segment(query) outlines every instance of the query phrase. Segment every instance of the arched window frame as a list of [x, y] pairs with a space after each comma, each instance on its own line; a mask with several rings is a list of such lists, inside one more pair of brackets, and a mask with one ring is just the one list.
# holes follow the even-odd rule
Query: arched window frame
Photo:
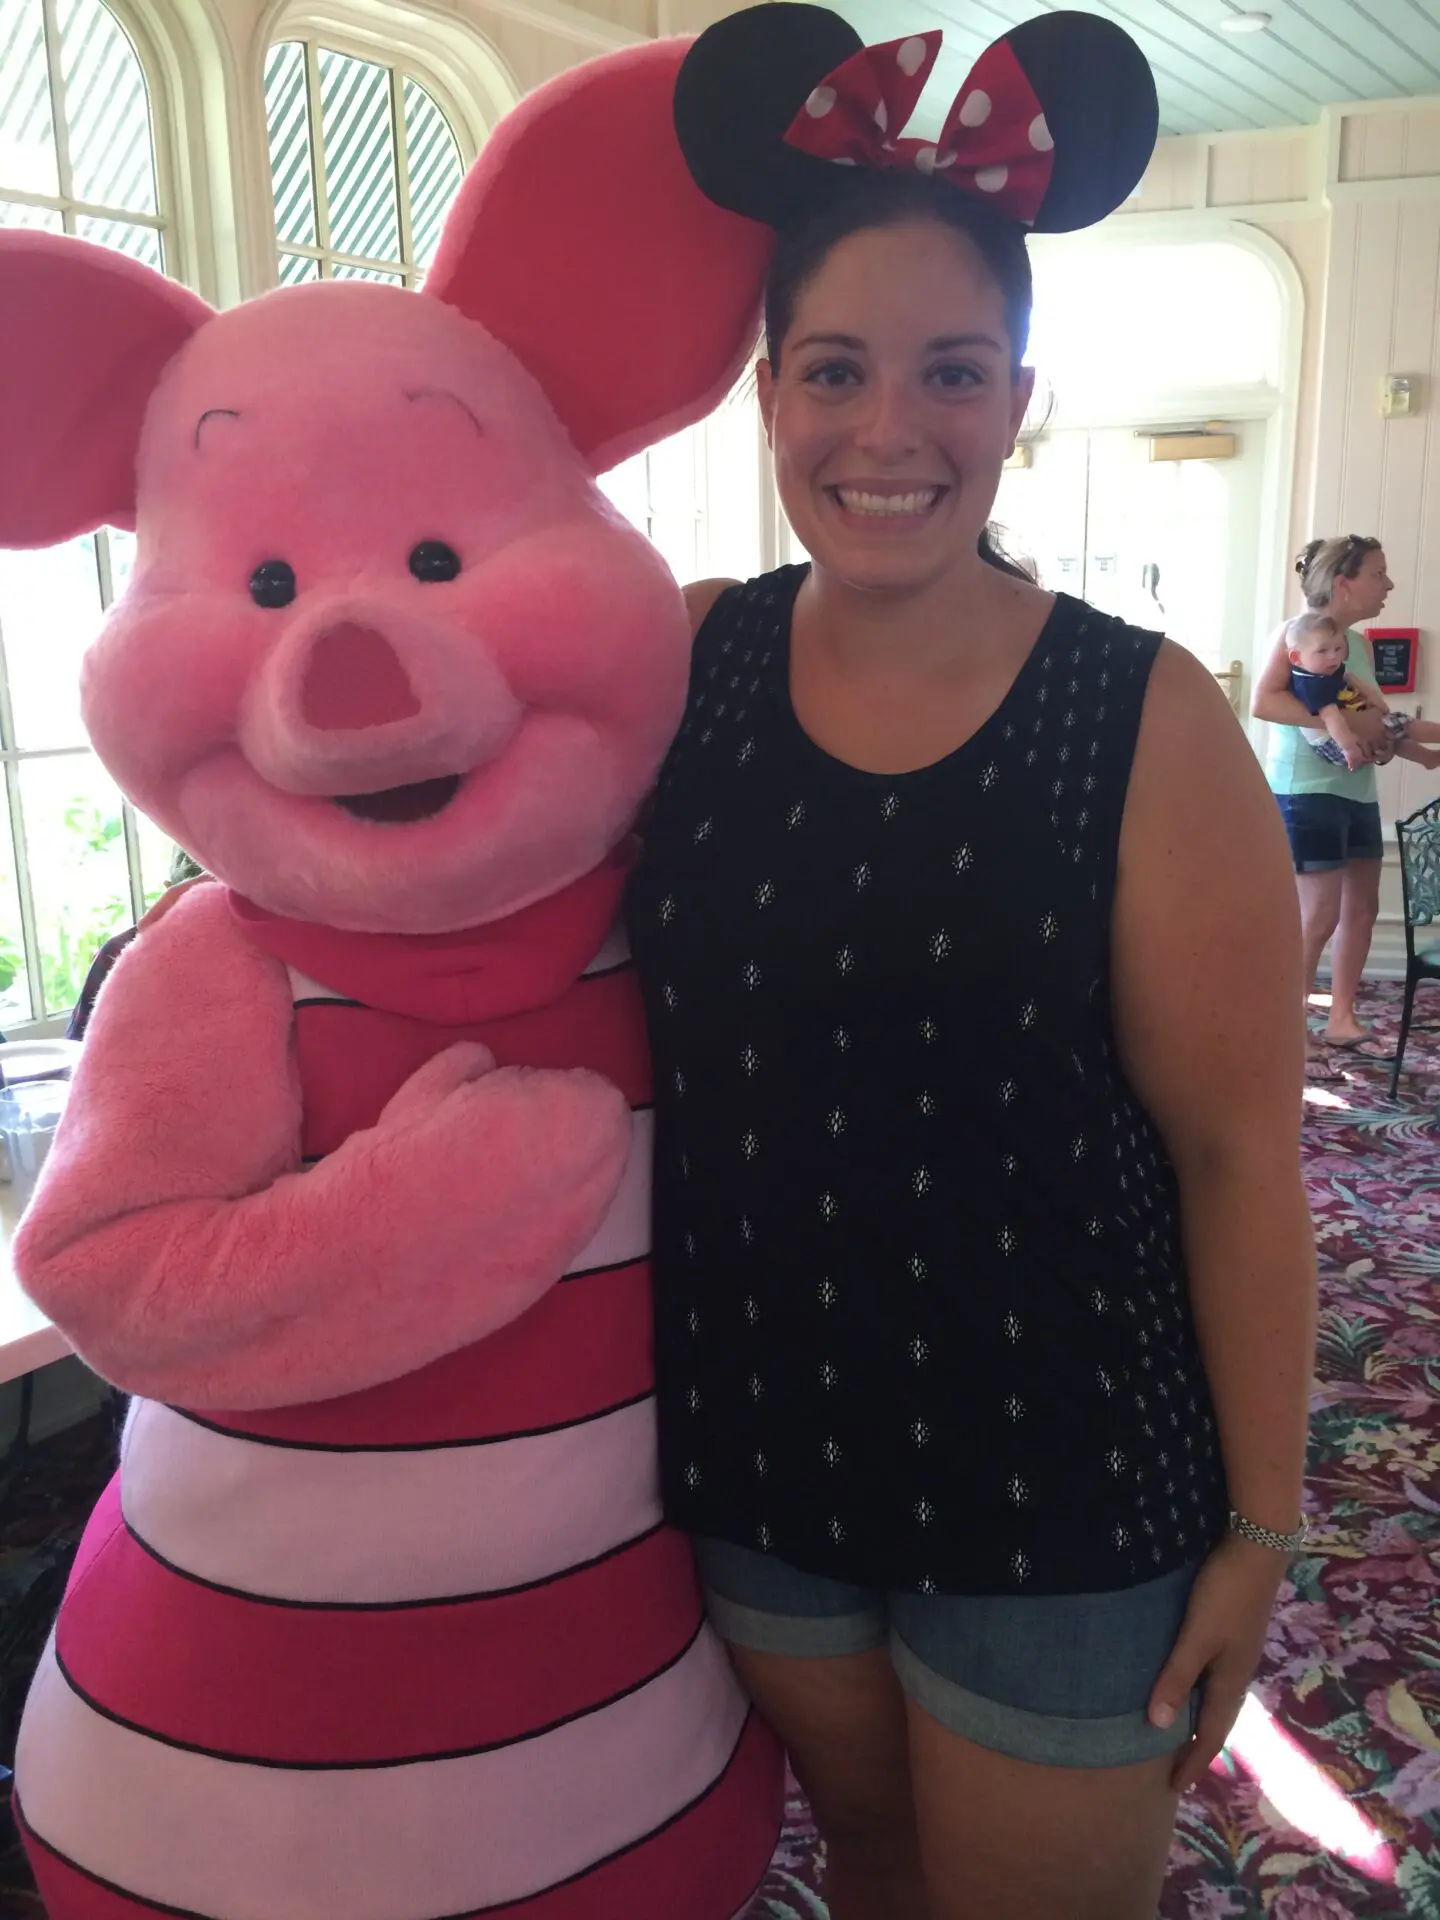
[[173, 272], [173, 202], [171, 158], [163, 110], [164, 87], [157, 86], [157, 65], [144, 33], [121, 0], [97, 0], [124, 35], [137, 60], [145, 86], [148, 124], [154, 153], [155, 212], [150, 213], [84, 200], [75, 194], [70, 149], [70, 114], [63, 110], [66, 100], [57, 0], [33, 0], [41, 8], [48, 84], [54, 134], [58, 192], [51, 194], [27, 190], [0, 180], [0, 196], [13, 204], [54, 211], [60, 215], [66, 232], [74, 234], [79, 219], [94, 218], [130, 225], [154, 232], [167, 270]]
[[463, 168], [468, 169], [496, 124], [522, 97], [521, 85], [493, 44], [469, 24], [409, 0], [365, 1], [336, 7], [299, 0], [280, 0], [263, 19], [251, 89], [258, 113], [257, 149], [262, 167], [261, 192], [267, 247], [266, 286], [279, 282], [279, 254], [296, 250], [277, 233], [269, 168], [269, 135], [265, 111], [265, 65], [272, 47], [282, 41], [305, 43], [313, 82], [315, 49], [322, 48], [385, 67], [420, 84], [439, 107], [458, 143]]
[[[78, 221], [97, 217], [155, 232], [166, 273], [175, 278], [196, 267], [194, 253], [180, 229], [170, 89], [164, 63], [147, 23], [123, 0], [100, 0], [134, 51], [144, 83], [154, 166], [155, 212], [147, 213], [82, 200], [75, 195], [69, 150], [71, 113], [58, 111], [65, 99], [56, 0], [43, 0], [44, 35], [55, 136], [59, 192], [51, 195], [5, 186], [5, 197], [15, 203], [57, 211], [66, 232], [74, 232]], [[39, 762], [93, 759], [93, 749], [82, 739], [61, 744], [23, 745], [17, 731], [5, 634], [0, 629], [0, 751], [7, 827], [12, 846], [24, 965], [29, 985], [30, 1019], [6, 1020], [8, 1034], [47, 1033], [63, 1028], [70, 1008], [50, 1006], [46, 995], [41, 936], [30, 845], [39, 820], [27, 819], [22, 769]], [[120, 814], [130, 912], [137, 918], [162, 875], [154, 871], [158, 847], [152, 841], [142, 872], [142, 823], [122, 798]], [[123, 562], [110, 529], [101, 527], [92, 537], [98, 601], [102, 612], [113, 603]]]

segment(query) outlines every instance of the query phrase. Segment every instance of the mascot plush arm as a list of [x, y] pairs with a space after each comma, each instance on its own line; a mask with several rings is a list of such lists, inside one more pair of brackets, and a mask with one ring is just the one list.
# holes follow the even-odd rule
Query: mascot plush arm
[[354, 1391], [418, 1367], [505, 1325], [539, 1298], [591, 1236], [617, 1186], [629, 1146], [629, 1115], [622, 1094], [596, 1075], [499, 1069], [481, 1046], [453, 1045], [410, 1077], [378, 1119], [309, 1171], [300, 1168], [300, 1096], [292, 1052], [292, 1000], [285, 970], [246, 943], [220, 886], [198, 887], [119, 964], [98, 1001], [68, 1116], [15, 1245], [28, 1292], [64, 1326], [87, 1364], [126, 1391], [198, 1408], [278, 1406]]

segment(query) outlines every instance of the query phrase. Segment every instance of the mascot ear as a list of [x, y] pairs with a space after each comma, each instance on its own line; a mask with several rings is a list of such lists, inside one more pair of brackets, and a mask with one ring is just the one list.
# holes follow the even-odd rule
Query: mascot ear
[[24, 230], [0, 231], [0, 544], [17, 547], [53, 545], [106, 523], [124, 528], [134, 525], [136, 452], [148, 402], [166, 365], [213, 312], [199, 297], [123, 254], [69, 237]]
[[763, 276], [774, 238], [769, 230], [712, 204], [692, 181], [674, 129], [674, 85], [689, 42], [668, 40], [630, 48], [576, 68], [532, 93], [503, 120], [468, 176], [447, 221], [424, 291], [460, 309], [508, 346], [541, 384], [577, 448], [597, 473], [706, 414], [728, 390], [755, 341]]

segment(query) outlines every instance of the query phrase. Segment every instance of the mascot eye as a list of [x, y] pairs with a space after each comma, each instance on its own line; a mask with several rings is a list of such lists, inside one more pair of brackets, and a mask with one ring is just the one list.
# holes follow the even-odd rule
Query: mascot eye
[[283, 560], [273, 559], [261, 563], [250, 576], [249, 587], [251, 598], [258, 606], [269, 609], [281, 608], [295, 600], [297, 588], [295, 574], [291, 565]]
[[424, 583], [447, 582], [456, 578], [461, 570], [461, 562], [457, 553], [446, 543], [427, 539], [417, 544], [410, 553], [408, 561], [409, 569], [416, 579]]

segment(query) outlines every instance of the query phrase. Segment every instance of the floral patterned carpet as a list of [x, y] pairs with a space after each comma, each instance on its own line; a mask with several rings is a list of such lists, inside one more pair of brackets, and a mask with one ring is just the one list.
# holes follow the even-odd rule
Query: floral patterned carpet
[[[1321, 1327], [1307, 1501], [1316, 1542], [1281, 1594], [1252, 1704], [1223, 1760], [1183, 1806], [1160, 1916], [1174, 1920], [1440, 1920], [1440, 1124], [1440, 1035], [1414, 1038], [1398, 1103], [1386, 1099], [1387, 1069], [1337, 1054], [1338, 1079], [1318, 1080], [1307, 1090], [1305, 1160], [1320, 1249]], [[102, 1420], [42, 1448], [23, 1483], [0, 1488], [0, 1741], [8, 1741], [24, 1680], [34, 1663], [77, 1531], [104, 1475], [111, 1443]], [[794, 1793], [782, 1843], [749, 1920], [825, 1920], [819, 1849], [807, 1808]], [[41, 1920], [19, 1856], [0, 1829], [0, 1917]], [[1363, 1009], [1381, 1037], [1394, 1035], [1399, 994], [1378, 986]], [[1421, 1016], [1440, 1017], [1440, 994], [1430, 995]]]

